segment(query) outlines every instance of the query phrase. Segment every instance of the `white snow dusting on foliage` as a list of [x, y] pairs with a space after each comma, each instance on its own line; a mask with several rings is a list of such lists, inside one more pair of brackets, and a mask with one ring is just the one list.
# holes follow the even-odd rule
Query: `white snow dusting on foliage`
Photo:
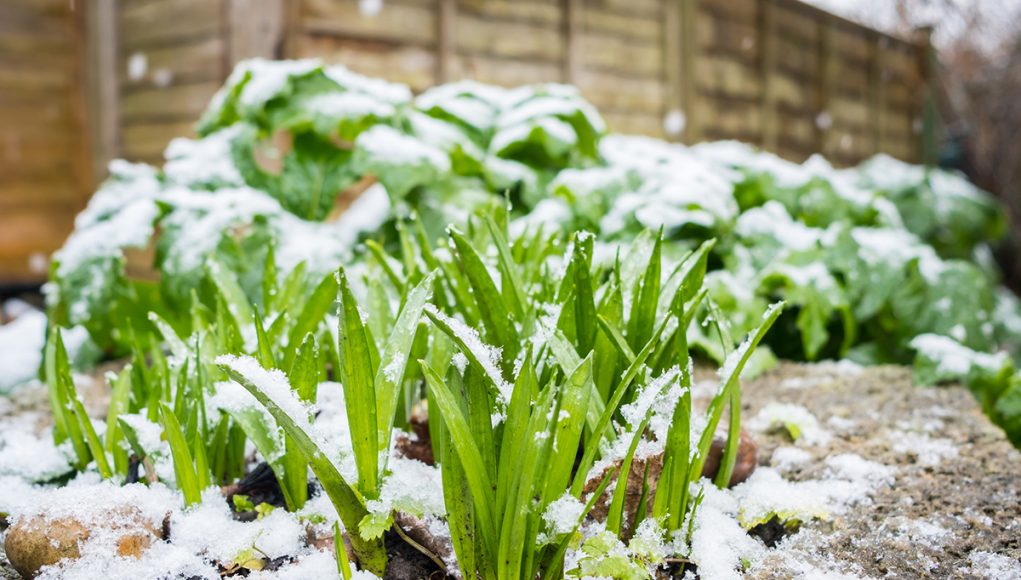
[[232, 140], [241, 132], [241, 124], [218, 131], [200, 139], [176, 138], [170, 141], [164, 152], [165, 162], [163, 169], [166, 178], [171, 182], [186, 186], [239, 187], [244, 185], [244, 181], [233, 161], [231, 150]]
[[298, 398], [292, 389], [286, 376], [282, 371], [275, 369], [264, 369], [255, 358], [249, 356], [221, 355], [216, 358], [214, 362], [228, 367], [245, 377], [253, 383], [257, 389], [277, 405], [293, 421], [304, 431], [310, 435], [315, 433], [309, 421], [310, 409]]
[[481, 339], [477, 330], [454, 318], [447, 316], [430, 304], [426, 304], [425, 310], [449, 326], [461, 341], [463, 341], [472, 356], [479, 362], [483, 371], [496, 386], [500, 400], [500, 405], [509, 404], [514, 387], [504, 379], [500, 369], [502, 349], [485, 344]]
[[992, 354], [977, 352], [962, 345], [952, 338], [933, 334], [922, 334], [911, 340], [910, 346], [915, 349], [923, 356], [936, 363], [936, 371], [944, 380], [964, 377], [975, 368], [994, 373], [1003, 368], [1009, 357], [1004, 353], [996, 353]]

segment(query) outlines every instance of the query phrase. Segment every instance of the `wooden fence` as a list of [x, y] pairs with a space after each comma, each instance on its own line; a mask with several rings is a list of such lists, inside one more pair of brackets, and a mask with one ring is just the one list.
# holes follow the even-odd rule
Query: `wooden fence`
[[[159, 164], [167, 140], [192, 133], [190, 128], [238, 59], [257, 56], [279, 58], [318, 57], [366, 74], [408, 83], [416, 92], [442, 82], [463, 78], [503, 85], [550, 81], [575, 83], [603, 114], [612, 130], [693, 142], [711, 139], [738, 139], [756, 143], [797, 161], [819, 151], [838, 164], [852, 164], [881, 150], [912, 162], [920, 159], [927, 42], [910, 42], [866, 28], [794, 0], [77, 0], [83, 9], [77, 20], [66, 13], [67, 0], [3, 0], [21, 8], [52, 5], [44, 15], [68, 25], [78, 23], [87, 42], [78, 61], [68, 55], [74, 34], [62, 39], [63, 54], [52, 58], [62, 72], [51, 77], [65, 100], [86, 106], [87, 127], [65, 109], [61, 126], [88, 130], [88, 148], [76, 149], [78, 134], [69, 129], [63, 137], [67, 155], [40, 150], [41, 158], [68, 164], [88, 150], [76, 172], [63, 172], [66, 188], [37, 191], [60, 208], [63, 221], [24, 209], [47, 236], [32, 251], [49, 251], [66, 231], [69, 217], [110, 158], [121, 157]], [[0, 238], [0, 281], [20, 273], [15, 246]], [[0, 210], [18, 193], [0, 180]], [[18, 69], [7, 70], [0, 56], [0, 79], [17, 76]], [[0, 33], [0, 54], [10, 42]], [[0, 236], [8, 219], [0, 214]]]
[[44, 277], [47, 270], [47, 255], [60, 245], [70, 229], [74, 216], [82, 207], [94, 182], [84, 141], [83, 107], [76, 58], [80, 48], [79, 26], [67, 0], [1, 0], [0, 5], [0, 281]]

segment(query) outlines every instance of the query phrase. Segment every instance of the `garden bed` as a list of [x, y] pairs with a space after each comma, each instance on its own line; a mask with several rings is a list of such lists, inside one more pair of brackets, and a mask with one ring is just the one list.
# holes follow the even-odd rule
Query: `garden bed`
[[[1021, 576], [1021, 541], [1017, 540], [1021, 519], [1018, 476], [1019, 453], [983, 414], [969, 392], [961, 387], [913, 388], [911, 370], [900, 367], [859, 367], [853, 363], [826, 363], [812, 364], [785, 363], [744, 385], [743, 411], [749, 429], [758, 446], [759, 478], [775, 469], [784, 479], [775, 486], [779, 503], [798, 501], [796, 497], [825, 486], [852, 506], [828, 517], [805, 521], [796, 531], [761, 530], [761, 556], [747, 572], [747, 577], [821, 577], [823, 573], [853, 577], [1013, 578]], [[49, 422], [45, 389], [41, 386], [23, 389], [0, 407], [0, 419], [6, 424], [21, 422], [42, 432]], [[100, 417], [108, 394], [101, 386], [83, 392], [87, 404]], [[858, 489], [838, 489], [852, 466], [864, 467]], [[696, 401], [712, 387], [711, 372], [702, 370], [695, 388]], [[20, 578], [4, 557], [0, 578]], [[787, 429], [779, 426], [785, 419], [803, 433], [793, 442]], [[421, 567], [406, 551], [394, 561]], [[842, 467], [833, 458], [861, 458]], [[797, 485], [807, 482], [811, 487], [799, 490]], [[833, 475], [843, 468], [844, 479]]]

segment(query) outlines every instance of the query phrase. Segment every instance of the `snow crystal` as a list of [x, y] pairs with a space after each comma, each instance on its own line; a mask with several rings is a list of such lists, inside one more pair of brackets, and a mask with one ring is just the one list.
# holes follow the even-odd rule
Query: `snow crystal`
[[369, 501], [366, 506], [371, 513], [386, 514], [396, 510], [419, 516], [444, 516], [446, 513], [442, 487], [442, 477], [438, 467], [426, 465], [420, 461], [401, 457], [392, 457], [389, 463], [391, 473], [384, 478], [378, 499]]
[[909, 345], [927, 358], [936, 363], [936, 371], [942, 379], [953, 378], [962, 378], [971, 372], [972, 368], [979, 368], [989, 372], [997, 372], [1009, 362], [1006, 353], [998, 353], [992, 354], [976, 352], [966, 347], [949, 337], [932, 334], [922, 334], [912, 339]]
[[336, 64], [324, 68], [325, 75], [336, 83], [350, 91], [354, 91], [365, 94], [392, 105], [398, 105], [410, 102], [412, 95], [410, 88], [403, 84], [365, 76], [354, 72], [342, 65]]
[[356, 147], [367, 153], [373, 158], [386, 159], [388, 165], [406, 165], [427, 164], [436, 168], [438, 172], [443, 173], [450, 171], [450, 160], [448, 155], [436, 148], [428, 145], [418, 139], [404, 134], [391, 127], [383, 125], [376, 125], [361, 133], [356, 140]]
[[728, 580], [741, 578], [742, 560], [756, 560], [764, 551], [765, 547], [747, 533], [738, 523], [734, 516], [737, 511], [737, 504], [728, 492], [720, 490], [704, 480], [701, 486], [705, 498], [694, 516], [690, 560], [698, 566], [699, 579], [708, 580]]
[[819, 445], [824, 444], [830, 439], [830, 435], [821, 426], [815, 416], [804, 407], [799, 405], [775, 403], [769, 403], [761, 409], [757, 415], [748, 422], [748, 428], [763, 433], [776, 431], [778, 429], [785, 429], [794, 441], [801, 439], [811, 445]]
[[794, 447], [778, 447], [773, 452], [770, 463], [773, 467], [781, 471], [789, 471], [804, 465], [810, 461], [812, 457], [810, 453], [802, 449]]
[[960, 571], [966, 574], [971, 574], [983, 579], [994, 580], [1021, 579], [1021, 562], [1014, 558], [986, 551], [974, 551], [967, 555], [970, 568]]
[[942, 460], [957, 457], [959, 453], [957, 446], [950, 440], [945, 438], [932, 438], [924, 434], [907, 432], [895, 432], [890, 438], [892, 442], [892, 448], [895, 452], [914, 456], [919, 464], [925, 466], [934, 466], [940, 464]]
[[783, 247], [793, 250], [806, 250], [816, 247], [819, 243], [823, 236], [824, 230], [807, 226], [799, 221], [795, 221], [780, 202], [771, 200], [761, 206], [747, 210], [739, 216], [734, 230], [738, 235], [746, 237], [760, 237], [777, 240]]
[[[235, 72], [250, 73], [250, 77], [241, 90], [239, 97], [239, 104], [243, 107], [251, 109], [257, 109], [264, 106], [266, 102], [280, 94], [284, 89], [291, 77], [302, 76], [310, 73], [321, 67], [321, 63], [316, 59], [277, 61], [258, 58], [242, 61], [236, 65]], [[229, 79], [226, 87], [231, 84]]]
[[231, 149], [232, 141], [239, 135], [242, 125], [236, 125], [218, 131], [200, 139], [176, 138], [170, 141], [164, 153], [165, 158], [164, 173], [170, 182], [185, 186], [200, 185], [231, 186], [235, 187], [244, 185], [244, 181], [233, 160]]
[[306, 102], [307, 109], [312, 113], [338, 119], [360, 119], [371, 115], [380, 118], [388, 118], [394, 115], [396, 111], [395, 107], [388, 103], [380, 101], [364, 94], [353, 92], [343, 93], [326, 93], [314, 96]]
[[210, 488], [203, 493], [201, 503], [184, 512], [175, 513], [171, 519], [172, 539], [174, 544], [189, 549], [192, 553], [199, 554], [224, 562], [229, 562], [246, 549], [255, 548], [271, 558], [297, 553], [301, 549], [305, 535], [304, 526], [291, 514], [282, 509], [276, 509], [261, 519], [246, 523], [235, 520], [229, 506], [217, 488]]
[[312, 436], [313, 431], [309, 422], [310, 409], [296, 396], [289, 383], [287, 377], [282, 371], [275, 369], [265, 369], [256, 359], [249, 356], [221, 355], [214, 360], [217, 364], [226, 366], [245, 377], [254, 384], [257, 389], [273, 402], [305, 432]]
[[500, 371], [502, 349], [483, 343], [477, 330], [469, 327], [459, 320], [447, 316], [439, 311], [434, 306], [426, 304], [425, 310], [448, 325], [469, 350], [471, 354], [479, 363], [486, 374], [496, 386], [502, 404], [508, 404], [514, 388], [503, 377]]
[[553, 536], [570, 533], [578, 525], [585, 506], [581, 501], [576, 498], [569, 492], [565, 492], [562, 496], [548, 504], [542, 515], [545, 522]]

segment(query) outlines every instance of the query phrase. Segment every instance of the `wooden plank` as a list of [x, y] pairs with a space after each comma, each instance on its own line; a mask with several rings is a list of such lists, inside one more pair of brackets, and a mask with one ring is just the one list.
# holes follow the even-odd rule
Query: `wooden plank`
[[121, 97], [121, 118], [126, 121], [149, 119], [177, 119], [196, 120], [205, 109], [211, 98], [220, 86], [221, 82], [199, 82], [201, 83], [174, 85], [162, 88], [147, 89], [131, 92]]
[[[409, 45], [395, 45], [390, 43], [368, 41], [357, 39], [344, 39], [331, 36], [316, 36], [302, 35], [297, 39], [294, 57], [299, 58], [315, 57], [322, 58], [325, 62], [342, 64], [353, 70], [362, 74], [384, 78], [394, 82], [406, 83], [414, 90], [419, 92], [432, 86], [436, 83], [437, 57], [435, 52], [424, 47]], [[462, 78], [457, 69], [455, 56], [455, 64], [451, 73], [452, 78]]]
[[226, 75], [224, 64], [227, 58], [227, 41], [221, 37], [211, 37], [153, 49], [140, 49], [122, 54], [118, 66], [121, 87], [132, 89], [145, 87], [156, 88], [174, 83], [185, 84], [203, 81], [221, 81]]
[[665, 86], [657, 79], [622, 78], [615, 75], [586, 69], [579, 77], [577, 85], [583, 94], [600, 110], [635, 111], [655, 115], [661, 115], [664, 109], [665, 99]]
[[226, 0], [228, 14], [227, 21], [228, 38], [227, 61], [231, 66], [241, 60], [254, 57], [269, 58], [279, 58], [282, 53], [282, 46], [285, 22], [284, 8], [284, 0]]
[[68, 205], [76, 206], [82, 201], [78, 193], [78, 186], [65, 163], [63, 172], [55, 171], [40, 175], [11, 178], [7, 176], [0, 178], [0, 210], [9, 211], [16, 208], [39, 207], [46, 209]]
[[874, 135], [874, 140], [872, 150], [875, 153], [883, 150], [885, 136], [886, 106], [885, 87], [886, 83], [884, 62], [886, 42], [882, 38], [877, 36], [873, 44], [873, 51], [870, 90], [870, 104]]
[[637, 15], [629, 11], [610, 11], [596, 5], [587, 5], [582, 12], [581, 24], [586, 31], [596, 32], [628, 39], [646, 44], [657, 44], [661, 42], [662, 28], [662, 10], [659, 14]]
[[695, 19], [696, 23], [695, 31], [698, 42], [698, 49], [703, 52], [717, 54], [731, 54], [748, 60], [753, 59], [758, 49], [758, 42], [756, 24], [748, 23], [720, 17], [716, 14], [700, 9], [696, 11]]
[[66, 70], [46, 68], [41, 68], [25, 62], [14, 64], [10, 64], [0, 69], [0, 95], [7, 95], [13, 97], [23, 96], [50, 95], [61, 93], [65, 98], [71, 86], [71, 79]]
[[149, 47], [170, 44], [188, 39], [193, 39], [223, 35], [226, 29], [224, 0], [154, 0], [146, 3], [128, 2], [120, 9], [120, 40], [125, 50], [131, 51], [143, 46]]
[[329, 34], [371, 40], [384, 40], [403, 43], [412, 43], [433, 46], [437, 40], [437, 10], [432, 5], [415, 3], [404, 3], [386, 0], [378, 14], [366, 14], [360, 9], [358, 0], [303, 0], [301, 17], [303, 30], [323, 34]]
[[586, 8], [593, 8], [597, 9], [604, 8], [607, 10], [619, 13], [657, 17], [662, 14], [662, 0], [585, 0], [586, 4]]
[[679, 123], [674, 122], [665, 128], [668, 140], [678, 140], [683, 134], [684, 128], [684, 98], [682, 84], [687, 79], [689, 83], [692, 71], [682, 68], [681, 55], [681, 32], [682, 26], [680, 0], [665, 0], [663, 25], [664, 77], [664, 119], [669, 118], [673, 121], [683, 121]]
[[454, 78], [463, 79], [472, 79], [485, 83], [509, 87], [519, 86], [525, 84], [545, 82], [560, 82], [562, 78], [562, 64], [555, 62], [549, 62], [495, 58], [482, 55], [466, 55], [462, 54], [454, 58]]
[[456, 19], [457, 25], [457, 52], [464, 54], [475, 54], [495, 57], [525, 59], [561, 63], [565, 53], [560, 30], [535, 24], [523, 23], [487, 21], [468, 14], [458, 14]]
[[761, 61], [761, 73], [763, 81], [762, 104], [762, 146], [768, 151], [774, 151], [777, 145], [778, 127], [778, 122], [776, 110], [777, 102], [777, 32], [776, 27], [777, 13], [772, 0], [760, 0], [760, 44], [762, 48]]
[[557, 3], [543, 0], [539, 1], [504, 0], [458, 0], [456, 8], [461, 12], [478, 16], [485, 19], [493, 20], [527, 22], [556, 27], [562, 26], [564, 14], [561, 6]]
[[753, 26], [759, 18], [759, 3], [753, 0], [704, 0], [701, 6], [703, 10], [717, 17], [746, 23]]
[[682, 121], [685, 140], [689, 144], [701, 141], [703, 137], [702, 130], [702, 113], [699, 107], [699, 100], [697, 92], [695, 77], [697, 73], [698, 43], [696, 28], [700, 0], [681, 0], [680, 7], [680, 25], [681, 29], [680, 56], [681, 75], [680, 80], [680, 92], [682, 116], [678, 119], [670, 119], [671, 122]]
[[[564, 22], [564, 68], [563, 77], [566, 83], [576, 83], [580, 72], [585, 65], [586, 61], [592, 60], [592, 65], [613, 67], [615, 63], [600, 63], [599, 59], [610, 60], [615, 56], [612, 49], [604, 50], [604, 46], [592, 42], [592, 38], [583, 32], [583, 23], [588, 14], [583, 8], [583, 0], [563, 0]], [[590, 51], [595, 51], [599, 54], [591, 54]], [[610, 52], [610, 58], [607, 57]]]
[[116, 0], [96, 0], [87, 6], [85, 41], [87, 64], [85, 71], [85, 97], [89, 128], [89, 145], [93, 174], [97, 183], [106, 177], [108, 163], [118, 155], [118, 111], [119, 101], [117, 53]]
[[453, 79], [453, 60], [457, 42], [457, 24], [458, 6], [455, 0], [439, 0], [439, 14], [437, 20], [438, 53], [436, 58], [437, 70], [436, 78], [439, 84], [449, 82]]
[[123, 157], [133, 161], [156, 158], [161, 160], [163, 152], [171, 139], [178, 137], [194, 137], [194, 121], [171, 121], [169, 122], [151, 122], [126, 124], [122, 130], [121, 138], [123, 146]]
[[664, 138], [663, 127], [660, 116], [656, 115], [626, 112], [617, 112], [609, 111], [602, 114], [610, 131], [617, 133], [643, 135], [660, 138]]
[[828, 20], [819, 20], [819, 43], [818, 47], [819, 55], [819, 81], [817, 94], [816, 141], [817, 151], [827, 157], [828, 151], [825, 146], [828, 142], [827, 135], [832, 125], [831, 99], [833, 98], [835, 78], [838, 64], [835, 58], [833, 46], [833, 32], [832, 23]]
[[762, 81], [758, 68], [753, 64], [727, 57], [708, 55], [697, 58], [694, 64], [696, 73], [696, 86], [700, 94], [752, 99], [757, 99], [761, 94]]
[[[637, 44], [616, 37], [586, 32], [574, 41], [580, 47], [574, 49], [577, 54], [575, 68], [585, 67], [616, 71], [623, 76], [644, 76], [662, 78], [664, 53], [660, 45]], [[572, 3], [578, 0], [567, 0]]]

